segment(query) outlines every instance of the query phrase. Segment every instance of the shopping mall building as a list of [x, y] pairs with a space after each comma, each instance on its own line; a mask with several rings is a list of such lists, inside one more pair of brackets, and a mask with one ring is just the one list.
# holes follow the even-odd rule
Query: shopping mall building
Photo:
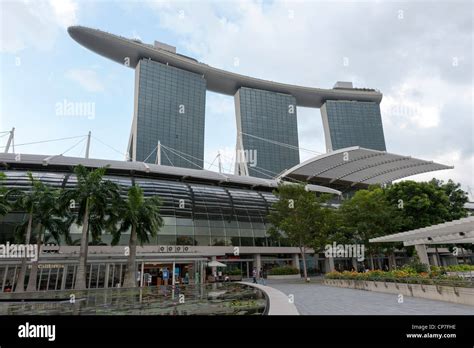
[[[240, 269], [243, 277], [249, 277], [253, 268], [269, 268], [279, 264], [289, 264], [300, 268], [300, 250], [288, 244], [285, 238], [273, 239], [268, 234], [267, 214], [276, 198], [272, 192], [283, 182], [303, 182], [311, 192], [332, 194], [331, 204], [336, 207], [342, 199], [356, 190], [374, 184], [385, 184], [404, 177], [426, 172], [453, 168], [442, 164], [387, 152], [380, 110], [381, 92], [371, 89], [358, 89], [346, 82], [338, 82], [331, 90], [290, 85], [244, 76], [218, 69], [177, 53], [174, 47], [158, 42], [151, 45], [85, 27], [71, 27], [68, 31], [72, 38], [92, 51], [135, 70], [135, 99], [127, 156], [123, 161], [58, 156], [11, 153], [9, 145], [0, 157], [0, 171], [6, 175], [5, 185], [10, 188], [29, 189], [28, 172], [51, 187], [70, 188], [77, 184], [73, 168], [80, 164], [92, 169], [108, 166], [106, 179], [116, 182], [124, 189], [134, 184], [143, 188], [146, 196], [159, 195], [163, 202], [161, 212], [165, 223], [156, 238], [137, 250], [138, 268], [153, 276], [153, 284], [164, 269], [173, 270], [177, 282], [187, 274], [191, 282], [203, 282], [210, 271], [206, 266], [209, 261], [216, 260], [227, 265], [226, 271]], [[237, 130], [235, 172], [231, 174], [203, 170], [204, 154], [205, 103], [207, 90], [234, 96]], [[122, 281], [126, 260], [123, 247], [128, 245], [128, 235], [124, 234], [118, 246], [111, 246], [111, 236], [104, 232], [101, 242], [89, 247], [89, 287], [111, 287]], [[72, 287], [78, 262], [79, 246], [53, 243], [43, 248], [39, 279], [40, 289], [66, 289]], [[297, 124], [297, 106], [320, 108], [327, 152], [300, 163]], [[0, 243], [13, 242], [14, 227], [25, 220], [25, 212], [15, 211], [0, 219]], [[19, 259], [2, 260], [0, 268], [0, 285], [15, 277], [19, 268]], [[321, 271], [329, 270], [334, 266], [319, 253], [314, 254], [312, 268]], [[80, 239], [80, 228], [76, 226], [71, 231], [72, 240]]]

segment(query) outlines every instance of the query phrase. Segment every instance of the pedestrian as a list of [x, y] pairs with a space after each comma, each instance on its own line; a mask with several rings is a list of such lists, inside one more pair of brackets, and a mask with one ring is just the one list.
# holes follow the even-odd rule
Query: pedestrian
[[266, 275], [267, 277], [266, 270], [263, 268], [260, 269], [260, 273], [261, 281], [262, 285], [266, 285], [266, 280], [265, 282]]
[[254, 267], [252, 272], [253, 282], [253, 283], [257, 284], [257, 269], [258, 268]]

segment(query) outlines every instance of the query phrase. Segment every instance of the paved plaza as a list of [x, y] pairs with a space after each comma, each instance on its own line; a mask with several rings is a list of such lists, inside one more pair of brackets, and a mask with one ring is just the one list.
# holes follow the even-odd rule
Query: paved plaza
[[312, 282], [308, 284], [298, 281], [293, 282], [269, 281], [266, 285], [277, 289], [289, 296], [293, 295], [295, 305], [301, 315], [474, 315], [474, 307], [471, 306], [439, 301], [404, 296], [403, 303], [398, 303], [398, 296], [393, 294], [389, 294], [360, 290], [326, 286], [318, 282]]

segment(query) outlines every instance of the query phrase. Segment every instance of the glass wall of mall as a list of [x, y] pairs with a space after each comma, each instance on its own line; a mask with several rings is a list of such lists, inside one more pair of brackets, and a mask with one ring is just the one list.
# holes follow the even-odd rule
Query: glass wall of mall
[[[277, 199], [271, 191], [259, 191], [248, 188], [227, 187], [158, 179], [123, 176], [108, 176], [104, 178], [119, 184], [124, 196], [133, 183], [141, 187], [147, 197], [158, 195], [162, 201], [162, 206], [160, 211], [164, 221], [164, 225], [155, 237], [150, 239], [145, 245], [180, 245], [203, 246], [255, 246], [259, 247], [274, 246], [289, 246], [288, 241], [284, 238], [275, 239], [268, 235], [269, 226], [267, 219], [271, 205]], [[74, 174], [67, 173], [32, 171], [35, 178], [54, 188], [70, 189], [76, 186], [77, 180]], [[16, 227], [27, 220], [26, 213], [19, 211], [13, 211], [4, 217], [0, 217], [0, 243], [14, 240], [14, 232]], [[2, 185], [7, 188], [13, 188], [28, 191], [31, 186], [27, 172], [18, 170], [12, 171], [1, 171], [7, 176]], [[82, 228], [78, 226], [72, 225], [70, 232], [72, 243], [80, 242]], [[99, 240], [90, 241], [96, 245], [111, 245], [112, 237], [109, 233], [104, 233]], [[130, 234], [127, 232], [122, 235], [118, 245], [128, 245]], [[50, 238], [47, 243], [57, 243]], [[60, 240], [62, 246], [67, 242]]]

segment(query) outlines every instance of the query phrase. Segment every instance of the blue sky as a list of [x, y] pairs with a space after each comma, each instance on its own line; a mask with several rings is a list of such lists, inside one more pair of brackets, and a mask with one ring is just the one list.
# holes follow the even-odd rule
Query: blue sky
[[[0, 1], [1, 20], [0, 73], [0, 132], [16, 127], [15, 144], [83, 135], [90, 130], [95, 138], [92, 143], [91, 157], [122, 159], [127, 146], [133, 110], [133, 91], [134, 71], [95, 54], [82, 47], [69, 37], [67, 30], [68, 25], [84, 25], [150, 43], [157, 40], [176, 46], [179, 52], [211, 65], [239, 73], [282, 82], [318, 87], [331, 88], [337, 80], [352, 81], [356, 87], [378, 88], [384, 95], [381, 108], [388, 151], [456, 166], [454, 170], [435, 173], [438, 178], [460, 180], [465, 190], [474, 190], [473, 102], [472, 65], [473, 25], [471, 1], [404, 2], [382, 1], [363, 2], [289, 1], [258, 2], [250, 1], [175, 1], [171, 2], [117, 1]], [[225, 155], [225, 169], [230, 170], [236, 134], [233, 98], [208, 92], [206, 103], [206, 125], [205, 158], [207, 169], [219, 150]], [[298, 108], [299, 146], [321, 152], [325, 151], [320, 113], [318, 109]], [[62, 153], [81, 139], [17, 147], [16, 152], [50, 154]], [[95, 117], [58, 115], [57, 106], [65, 101], [95, 105]], [[84, 142], [65, 154], [75, 156], [84, 155]], [[414, 176], [417, 180], [430, 179], [434, 174]], [[301, 151], [302, 161], [312, 155]], [[0, 146], [4, 146], [6, 137], [2, 137]], [[97, 138], [111, 147], [102, 145]]]

